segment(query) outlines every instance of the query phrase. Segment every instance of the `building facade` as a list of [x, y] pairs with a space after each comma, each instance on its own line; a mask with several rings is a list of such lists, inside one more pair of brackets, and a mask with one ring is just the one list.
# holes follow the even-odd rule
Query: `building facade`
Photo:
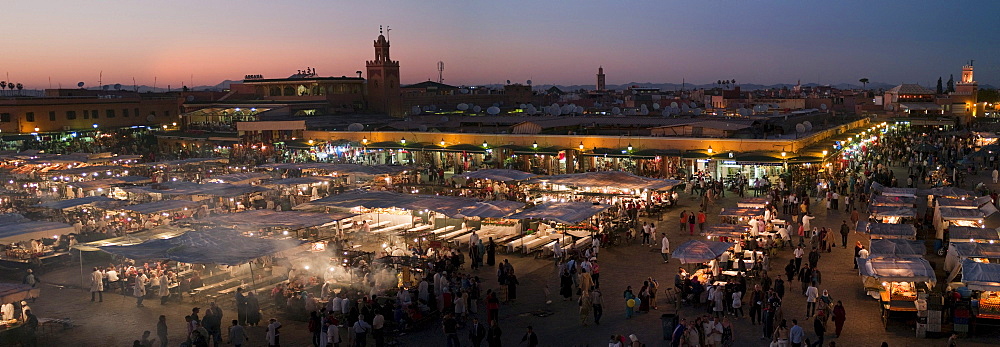
[[[171, 125], [179, 120], [179, 110], [180, 98], [175, 94], [150, 94], [128, 93], [88, 96], [86, 92], [81, 90], [82, 96], [57, 96], [0, 98], [0, 133], [19, 133], [23, 134], [71, 131], [97, 128], [102, 129], [138, 126], [158, 127], [164, 125]], [[65, 95], [67, 92], [47, 91], [47, 95]]]

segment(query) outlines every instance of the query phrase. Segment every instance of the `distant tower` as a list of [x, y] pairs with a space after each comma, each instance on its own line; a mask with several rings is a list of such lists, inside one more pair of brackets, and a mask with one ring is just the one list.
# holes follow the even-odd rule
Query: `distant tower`
[[375, 53], [375, 59], [366, 62], [368, 77], [368, 83], [369, 109], [374, 112], [385, 113], [395, 117], [403, 116], [400, 87], [399, 62], [391, 60], [389, 51], [390, 45], [383, 34], [380, 26], [380, 34], [374, 43]]
[[443, 61], [439, 61], [437, 64], [439, 75], [438, 83], [443, 83], [443, 79], [444, 63]]
[[596, 88], [598, 91], [602, 91], [606, 90], [606, 82], [603, 66], [600, 66], [597, 75], [597, 79]]
[[971, 63], [962, 67], [962, 73], [960, 82], [955, 84], [955, 94], [960, 95], [973, 95], [977, 94], [978, 88], [978, 83], [974, 80], [973, 75], [973, 68], [972, 61], [969, 62]]

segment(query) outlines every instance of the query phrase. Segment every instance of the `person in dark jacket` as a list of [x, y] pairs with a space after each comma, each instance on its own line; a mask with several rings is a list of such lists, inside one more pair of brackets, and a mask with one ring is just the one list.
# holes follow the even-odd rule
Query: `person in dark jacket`
[[473, 318], [472, 325], [470, 326], [469, 337], [472, 342], [472, 346], [476, 347], [480, 347], [483, 341], [487, 336], [487, 330], [484, 324], [479, 322], [478, 318]]
[[498, 321], [494, 319], [490, 323], [490, 327], [487, 331], [486, 339], [489, 347], [501, 347], [501, 341], [502, 331], [498, 325]]

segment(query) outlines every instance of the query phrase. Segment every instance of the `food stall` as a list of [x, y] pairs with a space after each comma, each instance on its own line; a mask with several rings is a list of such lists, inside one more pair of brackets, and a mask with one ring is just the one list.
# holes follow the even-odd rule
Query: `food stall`
[[915, 197], [905, 196], [895, 196], [875, 195], [870, 199], [869, 206], [878, 206], [909, 207], [916, 207], [917, 200]]
[[740, 240], [748, 233], [749, 226], [745, 225], [725, 224], [717, 224], [713, 225], [705, 226], [705, 231], [700, 234], [706, 237], [706, 239], [711, 240], [727, 242], [731, 240]]
[[863, 230], [870, 235], [871, 240], [882, 239], [897, 239], [916, 240], [917, 231], [914, 225], [910, 224], [871, 223], [864, 223], [862, 228], [857, 229], [859, 230]]
[[24, 325], [25, 319], [20, 313], [21, 308], [20, 303], [27, 300], [38, 298], [40, 293], [40, 288], [29, 286], [31, 285], [12, 283], [0, 283], [0, 304], [3, 308], [0, 315], [0, 345], [7, 346], [13, 346], [21, 342], [23, 323]]
[[757, 208], [762, 209], [767, 207], [770, 202], [769, 198], [765, 197], [751, 197], [749, 198], [743, 198], [737, 202], [737, 207], [744, 208]]
[[873, 194], [878, 195], [898, 197], [910, 197], [915, 198], [917, 193], [917, 188], [892, 188], [886, 187], [874, 181], [871, 186]]
[[556, 239], [561, 239], [560, 243], [563, 248], [568, 248], [571, 242], [577, 250], [591, 246], [580, 240], [591, 237], [595, 229], [587, 228], [589, 220], [608, 209], [610, 205], [597, 204], [586, 202], [557, 202], [533, 206], [522, 211], [506, 217], [510, 219], [531, 220], [537, 219], [550, 221], [558, 224], [553, 227], [549, 227], [543, 223], [538, 223], [538, 230], [528, 230], [527, 235], [511, 242], [508, 246], [512, 245], [516, 248], [521, 248], [526, 254], [538, 249], [553, 249]]
[[980, 228], [984, 227], [984, 223], [985, 215], [983, 211], [977, 208], [970, 209], [968, 208], [942, 207], [937, 207], [935, 211], [934, 225], [937, 239], [945, 239], [945, 231], [953, 226]]
[[916, 209], [912, 207], [892, 206], [869, 206], [870, 219], [876, 222], [894, 224], [904, 223], [907, 219], [914, 219], [916, 216]]
[[32, 221], [24, 218], [17, 214], [5, 214], [0, 217], [0, 245], [4, 252], [0, 256], [0, 266], [11, 268], [28, 268], [36, 266], [43, 266], [69, 257], [66, 249], [58, 249], [57, 241], [66, 235], [75, 232], [73, 226], [63, 223], [44, 221]]
[[993, 263], [1000, 263], [1000, 243], [957, 242], [952, 242], [949, 245], [945, 260], [945, 269], [950, 273], [948, 282], [950, 282], [959, 274], [960, 266], [964, 260], [970, 259], [976, 262]]
[[737, 207], [735, 208], [722, 208], [719, 214], [721, 221], [728, 224], [746, 224], [751, 219], [764, 216], [764, 209], [759, 208], [741, 207]]
[[1000, 264], [979, 262], [970, 259], [966, 259], [961, 262], [962, 274], [962, 282], [970, 289], [975, 291], [971, 304], [972, 310], [972, 315], [974, 318], [973, 325], [989, 325], [996, 326], [997, 322], [987, 322], [983, 320], [1000, 320]]
[[729, 242], [725, 242], [702, 240], [688, 240], [676, 247], [672, 253], [672, 257], [678, 259], [681, 264], [701, 264], [700, 268], [693, 271], [694, 276], [697, 276], [702, 283], [711, 283], [712, 280], [720, 280], [713, 277], [713, 270], [718, 268], [720, 274], [731, 275], [739, 274], [735, 271], [721, 271], [717, 258], [736, 244]]
[[908, 257], [920, 257], [926, 254], [926, 246], [923, 241], [900, 239], [871, 239], [869, 249], [869, 258], [885, 258]]
[[919, 257], [907, 257], [903, 258], [876, 258], [868, 259], [858, 258], [859, 266], [859, 272], [863, 279], [863, 283], [867, 294], [879, 300], [882, 317], [883, 327], [887, 324], [890, 316], [916, 314], [917, 310], [916, 302], [918, 295], [928, 293], [936, 282], [936, 277], [933, 269], [928, 261]]
[[995, 229], [978, 227], [958, 226], [952, 225], [947, 228], [947, 234], [949, 242], [953, 243], [962, 242], [1000, 243], [1000, 231]]

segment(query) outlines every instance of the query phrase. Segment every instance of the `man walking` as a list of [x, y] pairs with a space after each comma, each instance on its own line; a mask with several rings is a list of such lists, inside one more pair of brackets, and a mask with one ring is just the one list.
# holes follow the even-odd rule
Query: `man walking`
[[804, 336], [804, 332], [801, 326], [799, 326], [796, 319], [792, 319], [793, 327], [789, 331], [789, 339], [792, 347], [802, 347], [802, 344]]
[[807, 301], [806, 314], [806, 318], [811, 317], [815, 314], [816, 310], [816, 306], [818, 297], [818, 290], [813, 284], [809, 284], [808, 288], [806, 290], [805, 294]]
[[470, 326], [469, 337], [472, 342], [472, 347], [481, 347], [482, 341], [486, 338], [487, 330], [485, 326], [479, 322], [478, 318], [473, 318], [472, 325]]
[[670, 251], [670, 243], [667, 237], [666, 233], [661, 233], [662, 237], [661, 242], [661, 256], [663, 260], [664, 263], [667, 263], [669, 261]]
[[239, 325], [239, 320], [232, 320], [232, 324], [229, 330], [229, 343], [233, 344], [236, 347], [240, 347], [249, 340], [248, 336], [243, 326]]
[[598, 286], [595, 286], [590, 293], [590, 302], [592, 306], [595, 322], [596, 325], [600, 325], [600, 320], [603, 314], [603, 297], [600, 291]]
[[700, 210], [697, 215], [697, 222], [699, 226], [701, 232], [704, 232], [705, 228], [704, 230], [705, 223], [707, 219], [705, 212], [702, 210]]
[[847, 224], [846, 220], [844, 220], [840, 228], [840, 233], [842, 237], [842, 245], [846, 250], [846, 247], [848, 236], [850, 229], [848, 225]]

